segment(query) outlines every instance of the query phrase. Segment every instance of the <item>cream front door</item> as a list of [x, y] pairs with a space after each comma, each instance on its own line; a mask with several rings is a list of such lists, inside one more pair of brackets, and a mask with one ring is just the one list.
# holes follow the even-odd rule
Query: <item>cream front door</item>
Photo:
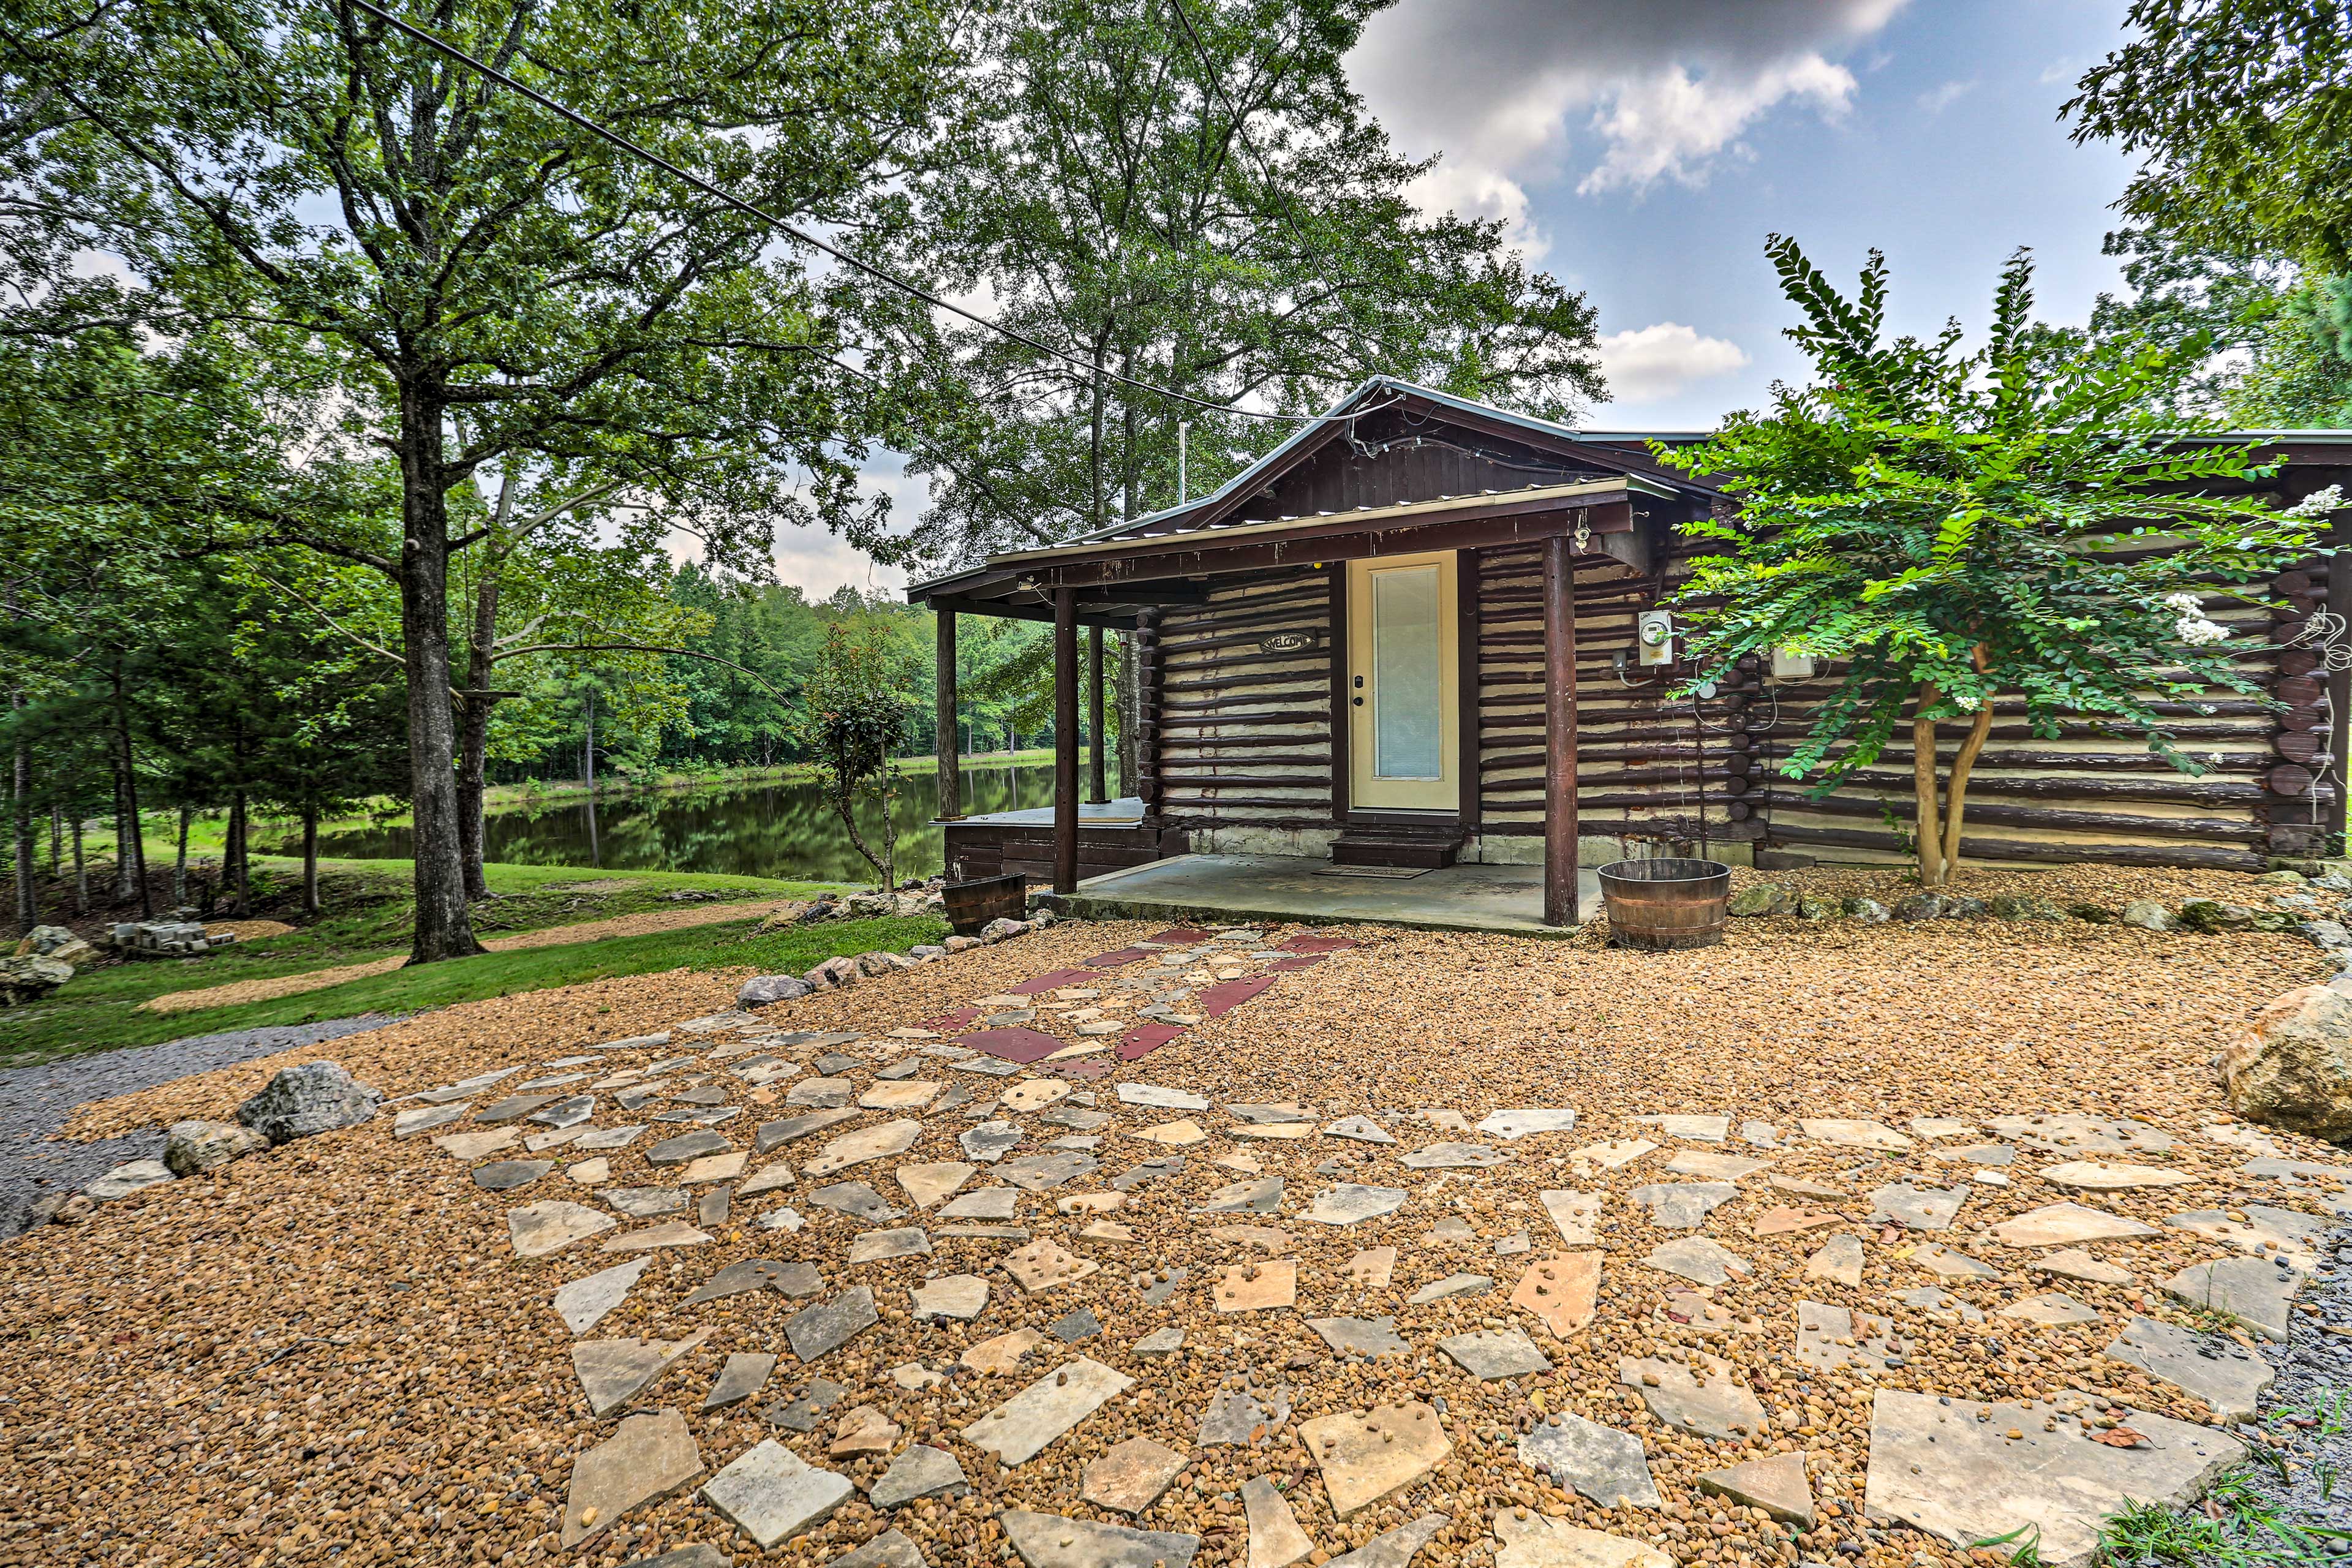
[[1454, 811], [1459, 804], [1456, 557], [1454, 552], [1350, 561], [1348, 597], [1350, 805], [1359, 809]]

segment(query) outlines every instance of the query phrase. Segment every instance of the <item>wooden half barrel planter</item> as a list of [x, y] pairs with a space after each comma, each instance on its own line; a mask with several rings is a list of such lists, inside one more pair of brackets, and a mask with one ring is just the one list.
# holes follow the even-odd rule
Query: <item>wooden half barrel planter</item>
[[1696, 858], [1667, 858], [1612, 862], [1598, 869], [1612, 943], [1628, 948], [1666, 951], [1717, 945], [1723, 942], [1731, 870], [1724, 863]]
[[942, 889], [945, 913], [950, 926], [958, 934], [975, 935], [992, 920], [1002, 918], [1019, 920], [1024, 914], [1027, 878], [1022, 873], [1008, 874], [946, 883]]

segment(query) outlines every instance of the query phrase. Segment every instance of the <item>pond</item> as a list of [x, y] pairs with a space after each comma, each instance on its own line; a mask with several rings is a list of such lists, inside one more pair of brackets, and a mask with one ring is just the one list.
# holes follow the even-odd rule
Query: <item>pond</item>
[[[593, 805], [577, 796], [494, 811], [487, 816], [486, 858], [493, 862], [726, 874], [870, 884], [875, 878], [814, 782], [792, 782], [730, 788], [643, 791], [604, 787]], [[907, 779], [894, 813], [900, 878], [935, 876], [944, 866], [942, 830], [931, 823], [937, 802], [935, 779], [929, 772]], [[965, 811], [977, 814], [1051, 805], [1052, 766], [966, 762], [961, 774]], [[411, 853], [410, 829], [404, 826], [322, 833], [319, 851], [331, 858], [406, 858]], [[879, 802], [866, 802], [859, 812], [860, 831], [873, 846], [882, 824]], [[275, 853], [299, 853], [298, 843], [275, 847]]]

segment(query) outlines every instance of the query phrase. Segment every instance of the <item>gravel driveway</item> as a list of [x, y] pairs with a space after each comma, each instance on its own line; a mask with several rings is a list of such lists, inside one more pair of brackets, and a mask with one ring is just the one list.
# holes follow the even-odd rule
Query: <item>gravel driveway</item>
[[394, 1021], [392, 1015], [372, 1014], [351, 1018], [209, 1034], [150, 1046], [99, 1052], [0, 1073], [0, 1238], [22, 1232], [29, 1205], [46, 1192], [76, 1189], [116, 1164], [160, 1155], [165, 1140], [161, 1127], [95, 1142], [61, 1142], [54, 1136], [75, 1107], [267, 1055], [371, 1030]]

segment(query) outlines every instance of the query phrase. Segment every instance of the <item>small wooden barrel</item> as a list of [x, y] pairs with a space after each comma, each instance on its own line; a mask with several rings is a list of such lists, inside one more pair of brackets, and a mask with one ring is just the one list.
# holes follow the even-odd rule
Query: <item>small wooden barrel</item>
[[1021, 919], [1024, 911], [1027, 879], [1021, 873], [1014, 873], [945, 884], [942, 889], [946, 915], [953, 931], [963, 935], [974, 935], [991, 921], [999, 918]]
[[1717, 945], [1723, 942], [1729, 887], [1729, 868], [1722, 863], [1693, 858], [1618, 861], [1601, 868], [1597, 874], [1604, 896], [1612, 942], [1622, 947], [1663, 951]]

